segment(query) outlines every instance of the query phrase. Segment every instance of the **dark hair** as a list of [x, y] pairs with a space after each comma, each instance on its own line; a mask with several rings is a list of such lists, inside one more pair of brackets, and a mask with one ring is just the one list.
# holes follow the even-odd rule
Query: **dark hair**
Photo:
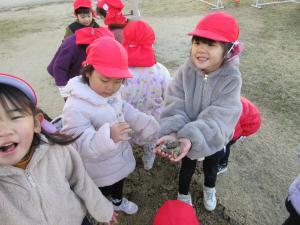
[[[4, 84], [0, 84], [0, 103], [3, 107], [5, 112], [8, 113], [11, 108], [16, 109], [25, 115], [32, 115], [33, 117], [39, 113], [43, 113], [47, 119], [51, 118], [41, 110], [35, 106], [32, 102], [23, 92], [16, 88], [12, 86]], [[50, 134], [46, 131], [42, 129], [41, 133], [47, 138], [50, 144], [55, 144], [66, 145], [71, 143], [79, 137], [74, 138], [70, 136], [62, 134], [58, 132], [53, 134]], [[41, 135], [36, 133], [35, 132], [33, 139], [31, 147], [36, 147], [42, 143]]]
[[84, 66], [81, 71], [83, 81], [89, 85], [89, 79], [87, 75], [88, 74], [93, 74], [91, 73], [95, 70], [93, 66], [89, 64], [85, 66]]
[[105, 18], [107, 14], [107, 11], [102, 8], [98, 7], [96, 7], [96, 11], [98, 15], [99, 13], [99, 15], [104, 17]]
[[230, 42], [225, 42], [217, 41], [210, 39], [202, 37], [197, 36], [193, 36], [192, 39], [192, 43], [195, 42], [201, 42], [208, 45], [211, 45], [217, 42], [219, 42], [221, 45], [224, 51], [224, 57], [226, 58], [224, 58], [226, 61], [227, 57], [226, 55], [230, 53], [228, 52], [232, 47], [234, 43]]
[[79, 8], [75, 10], [75, 15], [82, 14], [88, 14], [92, 12], [92, 9], [91, 8], [83, 7], [79, 7]]

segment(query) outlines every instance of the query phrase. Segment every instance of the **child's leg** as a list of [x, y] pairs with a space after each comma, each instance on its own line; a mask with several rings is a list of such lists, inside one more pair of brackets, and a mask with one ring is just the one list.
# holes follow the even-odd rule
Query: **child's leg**
[[189, 189], [192, 177], [195, 171], [197, 160], [191, 160], [190, 158], [186, 157], [185, 157], [182, 159], [180, 172], [179, 177], [179, 194], [187, 195], [189, 193]]
[[150, 143], [145, 145], [144, 144], [143, 149], [144, 151], [142, 159], [144, 165], [144, 169], [146, 170], [150, 170], [153, 166], [153, 165], [155, 158], [154, 147], [155, 149], [155, 143]]
[[235, 140], [231, 140], [226, 146], [226, 150], [224, 155], [225, 156], [221, 158], [219, 162], [220, 165], [224, 165], [227, 166], [229, 157], [230, 155], [230, 149], [232, 145], [237, 141]]
[[283, 224], [284, 225], [299, 225], [300, 223], [300, 216], [295, 209], [291, 203], [287, 198], [285, 202], [286, 207], [287, 211], [291, 214], [289, 216]]
[[224, 154], [224, 150], [223, 149], [210, 156], [206, 157], [205, 158], [203, 162], [204, 180], [204, 186], [211, 188], [214, 188], [215, 186], [216, 181], [217, 177], [217, 169], [220, 159], [223, 158]]

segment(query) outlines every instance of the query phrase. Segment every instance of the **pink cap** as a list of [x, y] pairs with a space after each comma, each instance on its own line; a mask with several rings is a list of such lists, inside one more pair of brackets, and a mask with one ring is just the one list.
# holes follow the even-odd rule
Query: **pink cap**
[[83, 64], [84, 66], [89, 64], [93, 66], [97, 72], [101, 73], [101, 75], [111, 78], [131, 78], [132, 76], [128, 69], [128, 58], [127, 53], [123, 46], [119, 42], [114, 39], [110, 37], [105, 36], [97, 39], [91, 44], [89, 46], [86, 51], [87, 53], [87, 57]]
[[214, 12], [207, 15], [200, 20], [194, 30], [187, 35], [190, 35], [197, 36], [217, 41], [226, 42], [234, 42], [238, 39], [240, 30], [237, 22], [235, 18], [232, 16], [223, 12]]

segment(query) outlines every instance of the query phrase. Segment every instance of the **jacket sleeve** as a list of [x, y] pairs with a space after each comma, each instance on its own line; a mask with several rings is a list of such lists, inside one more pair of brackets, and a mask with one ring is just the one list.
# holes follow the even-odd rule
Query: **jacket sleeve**
[[76, 149], [80, 154], [84, 158], [95, 158], [100, 156], [100, 155], [109, 151], [116, 150], [116, 146], [117, 146], [114, 142], [110, 137], [110, 125], [107, 123], [103, 124], [97, 131], [91, 123], [91, 122], [84, 113], [80, 110], [75, 109], [72, 107], [65, 107], [63, 113], [63, 127], [62, 132], [69, 135], [78, 136], [77, 140], [75, 141], [74, 145]]
[[124, 102], [124, 118], [125, 120], [131, 127], [135, 132], [135, 135], [139, 137], [142, 141], [144, 143], [138, 143], [141, 144], [145, 144], [151, 142], [156, 141], [157, 137], [157, 133], [159, 128], [159, 124], [158, 123], [153, 116], [148, 115], [134, 108], [133, 106], [126, 102]]
[[[240, 100], [241, 81], [241, 77], [234, 77], [220, 87], [221, 89], [216, 98], [212, 103], [212, 104], [203, 110], [195, 121], [186, 124], [183, 128], [178, 131], [177, 136], [179, 138], [187, 138], [191, 140], [192, 148], [188, 154], [191, 159], [195, 159], [195, 155], [202, 157], [209, 156], [222, 149], [227, 142], [231, 139], [235, 126], [239, 118], [242, 108]], [[194, 154], [195, 150], [198, 154]]]
[[111, 220], [113, 213], [113, 208], [112, 204], [109, 200], [105, 198], [94, 182], [90, 178], [85, 169], [82, 161], [77, 151], [70, 146], [64, 149], [67, 156], [66, 165], [66, 177], [68, 180], [71, 188], [80, 200], [81, 199], [90, 215], [94, 218], [99, 222], [108, 222]]
[[166, 93], [164, 104], [164, 107], [160, 116], [160, 124], [159, 137], [170, 134], [171, 133], [176, 132], [182, 128], [185, 124], [191, 122], [185, 111], [185, 97], [183, 87], [182, 73], [182, 69], [180, 69], [175, 77], [168, 86]]
[[61, 45], [56, 55], [54, 56], [56, 57], [52, 67], [52, 76], [54, 77], [56, 85], [59, 86], [65, 86], [67, 83], [69, 79], [69, 75], [70, 67], [72, 66], [73, 60], [74, 55], [76, 55], [76, 47], [75, 43], [72, 42], [72, 39], [66, 39]]

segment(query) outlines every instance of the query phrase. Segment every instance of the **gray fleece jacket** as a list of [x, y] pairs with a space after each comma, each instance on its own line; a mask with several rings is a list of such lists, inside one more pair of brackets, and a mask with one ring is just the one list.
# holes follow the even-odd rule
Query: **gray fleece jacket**
[[87, 211], [97, 220], [103, 222], [109, 222], [112, 217], [113, 211], [112, 204], [102, 194], [87, 174], [84, 168], [79, 154], [70, 146], [66, 146], [42, 144], [35, 151], [31, 160], [25, 170], [11, 166], [0, 166], [0, 225], [80, 225], [85, 217]]
[[191, 159], [195, 159], [211, 155], [222, 149], [225, 144], [231, 139], [235, 126], [239, 118], [242, 108], [240, 100], [240, 94], [242, 82], [239, 67], [239, 59], [237, 58], [224, 64], [217, 70], [208, 74], [204, 74], [201, 70], [197, 69], [189, 58], [179, 69], [175, 77], [169, 85], [166, 94], [164, 107], [161, 114], [161, 125], [159, 135], [161, 137], [174, 132], [177, 133], [177, 138], [187, 138], [191, 140], [192, 146], [187, 156]]

